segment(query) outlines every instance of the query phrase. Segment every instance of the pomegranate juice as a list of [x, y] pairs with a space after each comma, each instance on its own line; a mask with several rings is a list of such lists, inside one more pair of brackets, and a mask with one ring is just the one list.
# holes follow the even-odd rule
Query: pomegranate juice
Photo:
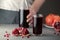
[[20, 10], [19, 13], [19, 28], [21, 26], [25, 28], [28, 28], [29, 26], [27, 22], [25, 21], [28, 19], [25, 17], [29, 14], [29, 10]]
[[40, 16], [36, 15], [34, 15], [33, 20], [34, 18], [33, 29], [33, 34], [41, 34], [42, 32], [42, 28], [43, 18], [40, 14]]

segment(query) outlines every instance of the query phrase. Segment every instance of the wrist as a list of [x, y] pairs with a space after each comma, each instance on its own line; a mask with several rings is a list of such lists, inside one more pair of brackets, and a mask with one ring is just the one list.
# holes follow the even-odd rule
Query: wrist
[[30, 12], [33, 14], [36, 14], [37, 12], [38, 11], [33, 8], [30, 8]]

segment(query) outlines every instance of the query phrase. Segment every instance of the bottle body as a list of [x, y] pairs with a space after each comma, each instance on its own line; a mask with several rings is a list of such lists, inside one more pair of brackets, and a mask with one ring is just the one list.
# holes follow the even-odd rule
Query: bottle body
[[26, 16], [29, 14], [29, 10], [19, 10], [19, 27], [22, 26], [20, 27], [28, 28], [29, 26], [26, 20], [27, 20]]

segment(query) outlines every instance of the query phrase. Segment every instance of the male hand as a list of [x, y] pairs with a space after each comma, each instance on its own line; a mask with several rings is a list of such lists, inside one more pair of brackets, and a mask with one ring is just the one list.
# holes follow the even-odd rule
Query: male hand
[[31, 10], [30, 8], [29, 13], [27, 16], [27, 21], [29, 24], [30, 26], [33, 22], [33, 15], [37, 14], [35, 13], [37, 12], [32, 9]]

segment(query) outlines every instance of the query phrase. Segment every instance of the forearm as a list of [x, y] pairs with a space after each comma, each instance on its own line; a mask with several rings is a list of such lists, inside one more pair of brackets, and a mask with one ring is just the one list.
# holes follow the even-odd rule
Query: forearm
[[32, 5], [31, 8], [33, 11], [37, 12], [42, 5], [45, 1], [46, 0], [35, 0]]

